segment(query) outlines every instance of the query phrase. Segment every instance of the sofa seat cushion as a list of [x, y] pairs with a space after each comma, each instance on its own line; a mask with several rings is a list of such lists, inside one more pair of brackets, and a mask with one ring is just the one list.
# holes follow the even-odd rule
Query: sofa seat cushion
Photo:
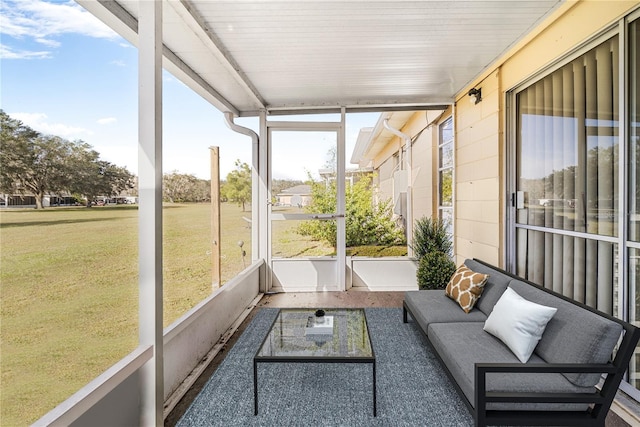
[[447, 297], [443, 290], [420, 290], [418, 291], [409, 291], [405, 292], [404, 301], [407, 306], [413, 315], [414, 319], [425, 332], [427, 327], [430, 323], [454, 322], [479, 322], [483, 324], [487, 317], [484, 313], [476, 309], [471, 310], [469, 313], [465, 313], [456, 302]]
[[[604, 364], [610, 360], [614, 348], [622, 332], [622, 325], [591, 312], [519, 280], [515, 279], [508, 285], [525, 299], [547, 306], [559, 309], [548, 323], [543, 335], [534, 351], [538, 356], [549, 363], [565, 363]], [[598, 383], [601, 374], [563, 374], [575, 384], [582, 387], [593, 386]]]
[[[484, 331], [482, 323], [468, 322], [466, 323], [433, 323], [428, 326], [427, 334], [431, 343], [471, 404], [475, 406], [474, 393], [474, 377], [475, 363], [521, 363], [508, 348], [501, 341]], [[527, 373], [523, 374], [505, 373], [489, 373], [487, 377], [487, 390], [498, 392], [563, 392], [594, 393], [595, 387], [579, 387], [569, 381], [561, 374], [552, 373], [544, 374]], [[576, 411], [587, 410], [588, 404], [558, 404], [548, 403], [526, 404], [504, 403], [492, 403], [487, 405], [488, 410], [569, 410]], [[546, 363], [534, 353], [526, 364]]]
[[488, 316], [491, 312], [494, 306], [506, 289], [509, 283], [513, 278], [481, 263], [472, 259], [467, 259], [464, 263], [466, 267], [475, 272], [489, 275], [484, 286], [482, 294], [476, 303], [475, 307], [484, 313]]

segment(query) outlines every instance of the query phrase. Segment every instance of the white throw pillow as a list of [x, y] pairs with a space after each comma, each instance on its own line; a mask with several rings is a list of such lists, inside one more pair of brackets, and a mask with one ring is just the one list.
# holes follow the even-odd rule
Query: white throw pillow
[[523, 298], [509, 287], [505, 291], [494, 307], [491, 313], [485, 322], [484, 330], [500, 339], [516, 356], [523, 363], [527, 363], [547, 325], [558, 309], [534, 303]]

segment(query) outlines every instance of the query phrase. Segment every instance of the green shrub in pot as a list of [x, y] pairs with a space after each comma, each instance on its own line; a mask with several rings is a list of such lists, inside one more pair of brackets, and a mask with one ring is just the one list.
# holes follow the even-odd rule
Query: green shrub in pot
[[423, 217], [415, 221], [411, 246], [414, 256], [418, 259], [417, 280], [420, 289], [441, 289], [445, 288], [451, 276], [455, 271], [456, 267], [452, 257], [453, 246], [451, 238], [448, 231], [448, 223], [442, 219], [427, 217]]
[[434, 251], [441, 252], [450, 257], [452, 256], [452, 251], [453, 247], [451, 239], [447, 229], [448, 223], [438, 218], [424, 217], [415, 221], [413, 233], [413, 239], [411, 245], [415, 257], [419, 260], [429, 253]]
[[417, 273], [417, 280], [420, 289], [444, 289], [456, 269], [456, 265], [448, 255], [442, 252], [436, 251], [432, 251], [420, 258]]

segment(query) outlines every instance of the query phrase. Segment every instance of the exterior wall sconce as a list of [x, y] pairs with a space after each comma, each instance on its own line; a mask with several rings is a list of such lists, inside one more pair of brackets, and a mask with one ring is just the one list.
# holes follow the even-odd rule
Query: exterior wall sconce
[[475, 105], [482, 101], [481, 92], [481, 88], [471, 88], [473, 89], [469, 90], [468, 95], [470, 98], [470, 102]]

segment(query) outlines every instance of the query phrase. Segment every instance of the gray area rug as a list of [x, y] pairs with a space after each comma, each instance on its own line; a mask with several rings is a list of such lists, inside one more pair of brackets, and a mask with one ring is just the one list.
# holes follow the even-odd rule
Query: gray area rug
[[415, 325], [402, 323], [402, 311], [398, 308], [367, 308], [366, 313], [377, 364], [377, 417], [373, 417], [372, 382], [371, 364], [259, 363], [259, 414], [253, 416], [253, 358], [277, 313], [277, 309], [263, 308], [255, 317], [180, 420], [177, 426], [430, 426], [472, 426], [473, 419]]

